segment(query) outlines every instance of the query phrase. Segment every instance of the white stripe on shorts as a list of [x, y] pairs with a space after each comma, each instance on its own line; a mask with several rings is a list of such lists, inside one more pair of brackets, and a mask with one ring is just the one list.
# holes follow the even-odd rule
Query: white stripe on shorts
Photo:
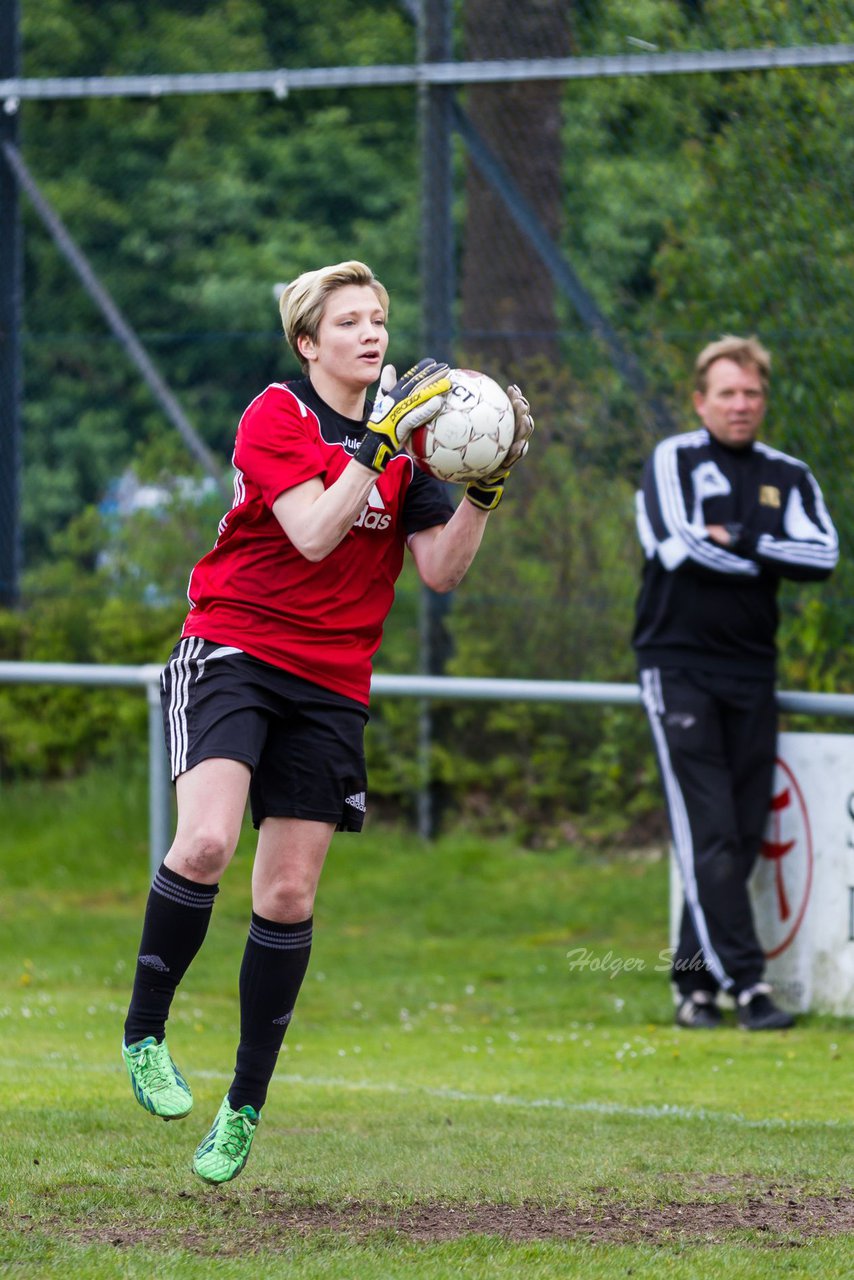
[[172, 684], [168, 713], [170, 741], [171, 775], [173, 780], [186, 770], [188, 745], [187, 710], [192, 663], [201, 651], [205, 641], [194, 636], [180, 641], [177, 653], [169, 662]]
[[176, 655], [170, 659], [168, 667], [171, 674], [172, 684], [168, 710], [171, 768], [171, 776], [173, 781], [186, 770], [189, 741], [187, 714], [191, 682], [200, 680], [204, 675], [206, 664], [219, 658], [243, 653], [239, 647], [225, 645], [214, 648], [204, 657], [200, 656], [206, 643], [204, 639], [189, 636], [180, 641]]

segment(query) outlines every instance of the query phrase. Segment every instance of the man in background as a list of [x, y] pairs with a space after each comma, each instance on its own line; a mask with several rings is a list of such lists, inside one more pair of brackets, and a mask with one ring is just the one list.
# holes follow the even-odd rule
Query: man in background
[[794, 1018], [775, 1004], [763, 979], [765, 959], [755, 928], [747, 884], [761, 845], [771, 795], [776, 754], [777, 716], [775, 693], [779, 580], [823, 580], [838, 560], [838, 539], [820, 490], [807, 465], [757, 440], [768, 397], [771, 357], [757, 339], [726, 336], [706, 346], [696, 359], [693, 402], [701, 427], [660, 442], [646, 465], [636, 501], [637, 530], [646, 557], [633, 636], [643, 700], [651, 726], [684, 893], [681, 927], [672, 966], [678, 1026], [713, 1029], [723, 1020], [716, 996], [722, 990], [734, 997], [739, 1025], [755, 1031], [790, 1028]]

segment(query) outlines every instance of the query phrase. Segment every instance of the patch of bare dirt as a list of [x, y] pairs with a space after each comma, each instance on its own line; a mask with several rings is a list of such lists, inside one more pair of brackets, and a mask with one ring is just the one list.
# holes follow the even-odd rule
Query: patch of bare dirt
[[808, 1194], [794, 1185], [749, 1186], [723, 1176], [699, 1179], [682, 1189], [688, 1197], [644, 1206], [625, 1202], [613, 1188], [598, 1188], [584, 1205], [546, 1207], [536, 1204], [450, 1204], [426, 1202], [397, 1206], [379, 1202], [355, 1201], [342, 1204], [294, 1204], [280, 1191], [258, 1186], [236, 1198], [232, 1188], [179, 1193], [181, 1199], [202, 1200], [209, 1211], [211, 1196], [217, 1196], [221, 1217], [215, 1233], [156, 1227], [144, 1223], [98, 1224], [82, 1221], [64, 1224], [64, 1233], [84, 1243], [106, 1242], [117, 1247], [162, 1243], [220, 1256], [239, 1253], [272, 1252], [292, 1247], [294, 1239], [320, 1231], [344, 1234], [364, 1242], [377, 1233], [425, 1243], [448, 1241], [471, 1235], [494, 1235], [509, 1241], [576, 1240], [610, 1244], [725, 1243], [749, 1232], [751, 1243], [770, 1248], [798, 1247], [820, 1237], [854, 1234], [854, 1192], [848, 1187], [833, 1195]]

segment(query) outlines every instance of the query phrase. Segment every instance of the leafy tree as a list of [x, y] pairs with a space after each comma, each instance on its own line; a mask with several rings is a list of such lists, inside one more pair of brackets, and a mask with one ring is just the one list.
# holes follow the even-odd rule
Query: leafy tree
[[[466, 216], [463, 236], [461, 300], [463, 342], [490, 371], [512, 370], [532, 354], [558, 359], [554, 282], [541, 257], [518, 228], [504, 201], [481, 174], [475, 159], [468, 156], [466, 176]], [[471, 86], [464, 99], [470, 124], [491, 157], [501, 165], [520, 199], [535, 210], [545, 234], [556, 238], [561, 222], [561, 82], [541, 81]], [[508, 57], [508, 31], [513, 30], [512, 57], [524, 58], [568, 56], [570, 49], [570, 6], [553, 0], [538, 0], [521, 7], [509, 0], [469, 0], [463, 11], [466, 59], [477, 61]]]
[[[205, 441], [228, 463], [238, 412], [267, 381], [295, 372], [279, 330], [272, 285], [321, 262], [354, 256], [369, 261], [392, 290], [396, 358], [404, 364], [415, 351], [417, 320], [414, 106], [411, 95], [400, 91], [298, 94], [284, 101], [257, 94], [27, 103], [24, 124], [25, 154], [32, 172], [176, 391]], [[45, 555], [51, 536], [84, 504], [98, 501], [110, 480], [132, 460], [152, 459], [151, 443], [169, 441], [172, 430], [34, 216], [27, 213], [24, 520], [27, 562]], [[411, 58], [413, 33], [395, 4], [330, 3], [326, 34], [300, 4], [110, 5], [53, 0], [24, 11], [24, 68], [27, 75], [87, 75], [271, 68], [328, 59], [335, 62], [388, 61], [390, 48]]]

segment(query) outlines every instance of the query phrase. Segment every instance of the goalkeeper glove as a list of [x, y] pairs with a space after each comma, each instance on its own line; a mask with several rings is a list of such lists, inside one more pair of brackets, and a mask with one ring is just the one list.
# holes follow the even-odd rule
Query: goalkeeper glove
[[450, 389], [449, 366], [428, 357], [420, 361], [397, 380], [394, 366], [388, 365], [383, 369], [380, 381], [380, 394], [371, 413], [365, 436], [355, 455], [356, 461], [381, 474], [391, 458], [404, 444], [413, 430], [434, 418], [441, 408], [440, 396]]
[[514, 439], [506, 456], [498, 469], [485, 479], [471, 482], [465, 488], [465, 497], [477, 507], [488, 512], [494, 510], [499, 504], [503, 496], [505, 483], [510, 471], [527, 452], [529, 439], [534, 429], [534, 423], [529, 404], [522, 394], [518, 386], [511, 384], [507, 389], [507, 394], [513, 408], [515, 423]]

